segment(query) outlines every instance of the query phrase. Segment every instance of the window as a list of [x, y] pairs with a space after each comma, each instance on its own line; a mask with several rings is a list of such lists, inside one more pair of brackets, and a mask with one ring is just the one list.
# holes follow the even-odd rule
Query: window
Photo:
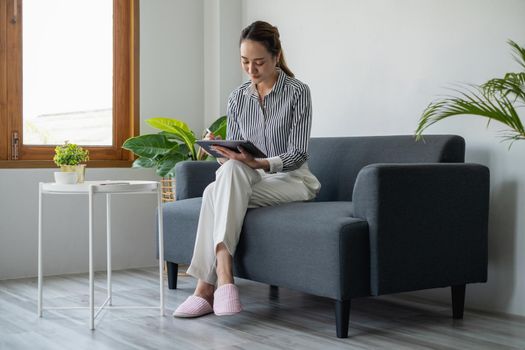
[[0, 0], [0, 167], [54, 167], [52, 160], [55, 145], [67, 141], [79, 144], [90, 150], [90, 166], [128, 166], [133, 158], [130, 152], [120, 149], [126, 138], [138, 135], [138, 0], [31, 0]]

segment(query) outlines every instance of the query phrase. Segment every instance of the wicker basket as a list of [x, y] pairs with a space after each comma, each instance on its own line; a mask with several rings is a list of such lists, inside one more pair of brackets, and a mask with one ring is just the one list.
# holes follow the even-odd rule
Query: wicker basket
[[171, 202], [175, 201], [176, 196], [175, 195], [175, 187], [176, 189], [175, 182], [175, 178], [167, 177], [169, 178], [163, 178], [161, 181], [162, 197], [162, 201], [165, 202]]

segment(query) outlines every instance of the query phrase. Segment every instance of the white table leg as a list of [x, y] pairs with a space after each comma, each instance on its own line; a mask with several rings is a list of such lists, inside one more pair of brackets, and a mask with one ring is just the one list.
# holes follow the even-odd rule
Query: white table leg
[[107, 225], [106, 229], [107, 235], [107, 291], [108, 303], [111, 307], [112, 303], [112, 287], [111, 280], [112, 276], [111, 247], [111, 194], [106, 194], [106, 209]]
[[42, 318], [42, 310], [43, 282], [42, 259], [42, 226], [43, 222], [42, 217], [42, 183], [39, 183], [38, 211], [38, 304], [37, 308], [38, 316]]
[[157, 190], [158, 204], [158, 229], [159, 265], [160, 292], [160, 315], [163, 316], [164, 314], [164, 288], [163, 267], [164, 263], [163, 230], [163, 226], [162, 203], [162, 193], [161, 184], [159, 181]]
[[89, 297], [90, 319], [90, 329], [93, 330], [95, 329], [94, 322], [94, 278], [93, 255], [93, 232], [94, 228], [93, 211], [93, 187], [91, 184], [89, 187], [89, 291], [90, 295]]

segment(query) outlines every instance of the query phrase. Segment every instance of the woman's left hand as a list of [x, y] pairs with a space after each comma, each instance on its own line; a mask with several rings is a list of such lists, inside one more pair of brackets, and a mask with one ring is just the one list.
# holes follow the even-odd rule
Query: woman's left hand
[[[224, 147], [218, 146], [213, 146], [213, 149], [219, 153], [226, 158], [240, 161], [244, 163], [250, 167], [254, 169], [265, 169], [265, 163], [264, 165], [265, 160], [258, 160], [254, 158], [251, 154], [247, 152], [241, 147], [239, 147], [240, 153]], [[269, 169], [269, 164], [268, 167]]]

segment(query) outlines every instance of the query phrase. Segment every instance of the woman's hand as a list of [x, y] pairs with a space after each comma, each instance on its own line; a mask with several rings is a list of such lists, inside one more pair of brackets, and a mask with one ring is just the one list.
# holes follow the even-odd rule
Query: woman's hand
[[254, 169], [260, 169], [269, 170], [270, 166], [268, 161], [264, 159], [255, 159], [251, 154], [246, 151], [241, 147], [238, 148], [240, 152], [236, 152], [230, 149], [224, 147], [218, 146], [213, 146], [213, 149], [222, 155], [226, 158], [240, 161], [244, 163], [250, 167]]
[[[208, 129], [207, 130], [206, 128], [207, 132], [203, 138], [201, 139], [206, 140], [218, 140], [222, 139], [220, 135], [215, 136], [215, 134]], [[211, 156], [204, 148], [200, 147], [198, 153], [197, 159], [205, 159], [205, 154], [209, 156]], [[220, 161], [220, 160], [218, 161], [222, 164]]]

